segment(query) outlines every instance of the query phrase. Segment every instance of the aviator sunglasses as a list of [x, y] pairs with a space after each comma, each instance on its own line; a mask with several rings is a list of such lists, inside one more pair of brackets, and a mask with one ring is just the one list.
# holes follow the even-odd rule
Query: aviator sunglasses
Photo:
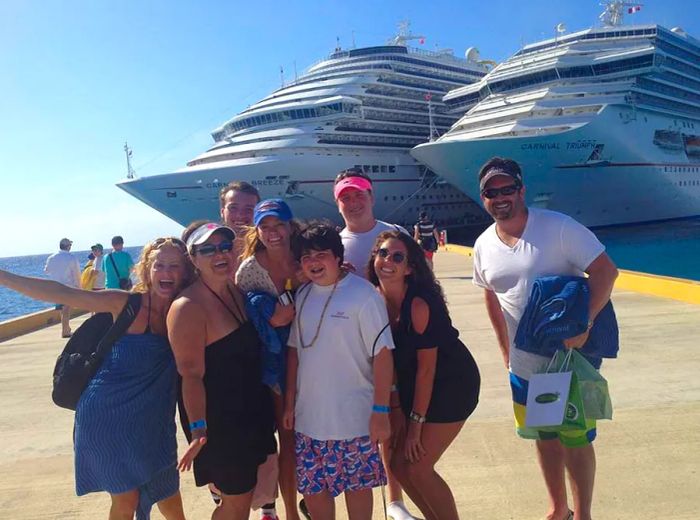
[[387, 248], [380, 248], [377, 252], [379, 257], [385, 259], [389, 258], [393, 263], [398, 264], [402, 263], [406, 259], [406, 255], [402, 252], [398, 251], [391, 254]]
[[491, 199], [495, 198], [500, 195], [507, 196], [512, 195], [520, 190], [521, 186], [517, 184], [513, 184], [498, 188], [490, 188], [482, 190], [481, 194], [487, 199]]
[[233, 242], [229, 241], [225, 241], [218, 244], [207, 244], [197, 247], [195, 252], [198, 255], [206, 257], [214, 255], [216, 252], [223, 253], [230, 253], [233, 249]]

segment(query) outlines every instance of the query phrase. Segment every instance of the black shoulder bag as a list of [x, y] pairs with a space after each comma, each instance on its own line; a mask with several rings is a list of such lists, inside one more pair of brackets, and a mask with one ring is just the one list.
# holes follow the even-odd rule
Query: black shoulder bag
[[128, 272], [126, 278], [122, 278], [118, 270], [115, 262], [111, 253], [107, 256], [109, 256], [111, 262], [119, 281], [119, 288], [123, 290], [129, 291], [132, 287], [132, 283], [130, 277], [128, 277]]
[[114, 344], [128, 329], [133, 322], [140, 309], [142, 296], [139, 292], [129, 295], [125, 306], [113, 323], [112, 313], [107, 312], [94, 314], [80, 326], [73, 334], [57, 359], [53, 374], [53, 381], [52, 400], [60, 407], [75, 410], [81, 395], [98, 370]]

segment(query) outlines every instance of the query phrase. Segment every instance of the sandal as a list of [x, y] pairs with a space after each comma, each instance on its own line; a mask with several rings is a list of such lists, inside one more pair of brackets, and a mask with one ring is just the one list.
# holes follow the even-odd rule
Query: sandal
[[311, 516], [305, 503], [304, 499], [302, 498], [299, 503], [299, 509], [300, 511], [306, 519], [307, 520], [311, 520]]

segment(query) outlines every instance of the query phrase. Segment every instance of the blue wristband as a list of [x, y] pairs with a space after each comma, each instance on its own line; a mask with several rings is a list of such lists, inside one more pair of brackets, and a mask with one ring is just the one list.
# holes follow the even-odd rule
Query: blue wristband
[[197, 429], [205, 429], [207, 428], [207, 424], [205, 420], [201, 419], [191, 423], [190, 424], [189, 426], [191, 431]]
[[378, 413], [386, 413], [386, 414], [390, 413], [390, 408], [389, 406], [385, 406], [374, 404], [372, 408], [372, 411]]

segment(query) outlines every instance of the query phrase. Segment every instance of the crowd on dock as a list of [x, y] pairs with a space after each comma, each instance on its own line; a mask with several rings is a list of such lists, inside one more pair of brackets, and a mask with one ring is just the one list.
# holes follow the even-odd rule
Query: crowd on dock
[[[59, 253], [49, 258], [46, 270], [53, 280], [24, 277], [0, 270], [0, 284], [32, 297], [119, 318], [137, 294], [140, 302], [125, 333], [112, 345], [99, 369], [83, 391], [75, 409], [75, 474], [77, 495], [106, 490], [111, 496], [110, 519], [147, 519], [154, 504], [167, 520], [185, 519], [178, 472], [193, 470], [197, 486], [206, 486], [213, 500], [213, 519], [246, 519], [257, 508], [263, 520], [275, 520], [278, 488], [287, 520], [335, 518], [335, 498], [342, 494], [351, 520], [372, 518], [373, 488], [387, 485], [387, 514], [395, 520], [413, 519], [403, 500], [404, 491], [426, 520], [454, 520], [460, 516], [450, 488], [435, 467], [479, 403], [480, 377], [477, 364], [451, 321], [443, 291], [431, 268], [439, 234], [425, 212], [421, 214], [413, 232], [375, 218], [373, 181], [360, 170], [344, 170], [335, 178], [334, 197], [345, 225], [341, 230], [327, 221], [297, 221], [283, 199], [261, 199], [255, 187], [245, 182], [233, 182], [220, 191], [220, 221], [194, 221], [177, 237], [160, 237], [145, 246], [135, 266], [117, 236], [108, 255], [98, 243], [82, 275], [69, 255], [71, 240], [62, 239]], [[525, 424], [528, 380], [550, 359], [545, 354], [516, 348], [516, 334], [539, 276], [587, 276], [585, 326], [564, 338], [562, 347], [580, 350], [596, 367], [608, 354], [590, 350], [591, 331], [609, 300], [617, 270], [594, 235], [568, 216], [525, 206], [525, 183], [518, 164], [509, 159], [493, 158], [479, 172], [482, 203], [495, 222], [476, 240], [473, 283], [484, 289], [486, 306], [510, 380], [518, 436], [536, 441], [538, 459], [549, 496], [548, 520], [590, 520], [593, 495], [595, 420], [564, 431], [539, 430]], [[176, 409], [188, 445], [177, 456]], [[569, 507], [564, 474], [572, 481], [573, 511]], [[66, 317], [61, 331], [64, 338], [73, 335]]]

